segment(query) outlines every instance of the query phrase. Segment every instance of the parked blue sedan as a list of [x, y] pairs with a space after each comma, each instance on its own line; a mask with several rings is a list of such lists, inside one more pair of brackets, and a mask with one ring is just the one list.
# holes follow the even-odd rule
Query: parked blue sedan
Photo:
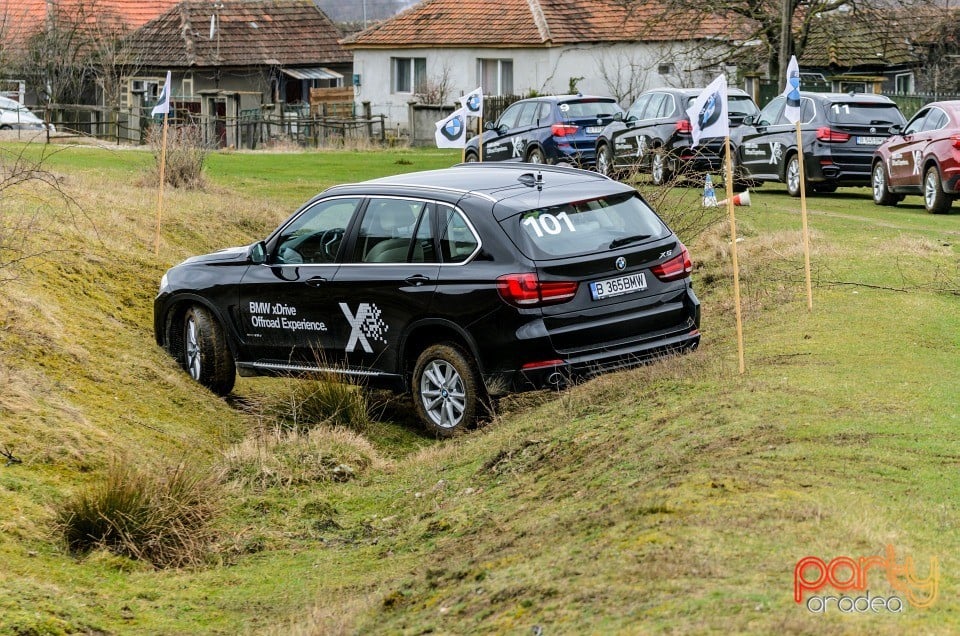
[[[596, 157], [596, 138], [607, 124], [622, 110], [613, 97], [577, 95], [544, 96], [517, 101], [509, 106], [495, 123], [487, 122], [482, 138], [482, 161], [506, 161], [571, 165], [586, 168], [593, 167]], [[478, 161], [480, 157], [480, 136], [468, 140], [465, 150], [465, 161]]]

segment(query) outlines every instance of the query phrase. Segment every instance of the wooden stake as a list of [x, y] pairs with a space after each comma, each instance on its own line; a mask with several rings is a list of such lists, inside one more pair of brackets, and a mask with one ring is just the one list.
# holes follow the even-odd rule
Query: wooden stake
[[728, 135], [725, 139], [726, 173], [726, 199], [730, 220], [731, 242], [731, 249], [734, 283], [734, 293], [739, 366], [739, 373], [743, 374], [745, 369], [740, 289], [735, 212], [735, 207], [733, 193], [733, 174], [731, 157], [730, 140]]
[[796, 123], [796, 132], [798, 155], [800, 190], [803, 242], [804, 248], [804, 260], [808, 311], [812, 311], [812, 291], [809, 236], [807, 217], [806, 197], [805, 176], [801, 124], [799, 120]]
[[165, 163], [168, 125], [168, 113], [164, 113], [162, 138], [161, 155], [159, 171], [159, 184], [157, 202], [155, 241], [154, 251], [156, 256], [159, 254], [163, 193], [165, 183]]

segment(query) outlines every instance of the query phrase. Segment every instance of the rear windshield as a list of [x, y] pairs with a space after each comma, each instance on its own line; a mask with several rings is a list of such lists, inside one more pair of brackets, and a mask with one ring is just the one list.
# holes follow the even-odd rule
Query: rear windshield
[[614, 113], [621, 112], [621, 107], [614, 101], [587, 100], [581, 101], [562, 102], [558, 105], [561, 115], [564, 119], [597, 118], [595, 117], [612, 117]]
[[501, 224], [526, 256], [535, 260], [567, 257], [609, 251], [620, 244], [639, 243], [667, 236], [670, 231], [639, 195], [632, 191], [530, 210], [503, 220]]
[[836, 124], [875, 125], [884, 125], [903, 124], [905, 120], [895, 104], [876, 104], [849, 102], [838, 102], [826, 105], [826, 118], [828, 122]]

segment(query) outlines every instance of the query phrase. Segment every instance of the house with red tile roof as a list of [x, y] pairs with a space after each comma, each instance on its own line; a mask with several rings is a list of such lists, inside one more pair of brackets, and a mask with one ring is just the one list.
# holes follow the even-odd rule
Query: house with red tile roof
[[310, 0], [185, 0], [141, 27], [126, 42], [130, 54], [138, 63], [137, 73], [126, 77], [127, 86], [126, 105], [151, 104], [156, 100], [167, 71], [172, 73], [172, 103], [175, 110], [197, 114], [207, 120], [222, 119], [218, 133], [223, 144], [236, 145], [238, 132], [224, 122], [238, 122], [244, 113], [295, 104], [309, 105], [310, 89], [343, 86], [352, 73], [352, 54], [339, 43], [342, 35], [332, 21]]
[[703, 55], [711, 47], [728, 47], [738, 33], [749, 33], [733, 19], [676, 14], [660, 2], [622, 2], [607, 0], [425, 0], [402, 13], [345, 39], [342, 44], [353, 52], [357, 100], [371, 102], [374, 112], [384, 113], [394, 124], [407, 125], [408, 104], [420, 94], [442, 95], [448, 103], [481, 85], [486, 95], [569, 93], [571, 89], [585, 93], [612, 95], [627, 103], [643, 89], [667, 85], [697, 85], [713, 79], [723, 68]]
[[[27, 81], [23, 74], [29, 72], [29, 50], [32, 42], [46, 30], [59, 27], [63, 31], [71, 31], [73, 37], [86, 38], [121, 37], [133, 31], [175, 5], [180, 0], [0, 0], [0, 76], [4, 94], [23, 102], [27, 96]], [[32, 104], [36, 99], [36, 95], [30, 95]], [[33, 78], [42, 83], [42, 78]]]

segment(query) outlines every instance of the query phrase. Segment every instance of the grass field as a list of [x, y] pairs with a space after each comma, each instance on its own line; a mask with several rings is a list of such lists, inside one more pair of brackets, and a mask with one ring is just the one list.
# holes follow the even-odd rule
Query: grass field
[[[0, 448], [21, 461], [0, 466], [0, 634], [351, 633], [624, 633], [946, 634], [960, 632], [960, 432], [960, 214], [929, 216], [915, 197], [891, 209], [874, 206], [865, 187], [809, 198], [814, 309], [807, 311], [798, 201], [773, 184], [751, 192], [754, 206], [737, 208], [746, 372], [738, 374], [728, 235], [723, 221], [687, 241], [695, 262], [694, 282], [703, 304], [702, 347], [691, 355], [604, 377], [560, 393], [531, 393], [504, 400], [496, 417], [468, 435], [442, 442], [421, 433], [405, 400], [371, 394], [374, 418], [345, 430], [314, 422], [311, 434], [292, 438], [279, 431], [284, 410], [299, 402], [297, 381], [241, 378], [232, 398], [222, 401], [192, 383], [152, 341], [152, 299], [164, 269], [188, 256], [261, 238], [302, 202], [331, 183], [453, 164], [457, 153], [433, 150], [211, 155], [206, 191], [165, 193], [160, 254], [153, 255], [157, 191], [136, 186], [152, 159], [142, 151], [65, 148], [44, 159], [68, 198], [32, 184], [0, 190], [0, 219], [36, 257], [0, 271]], [[99, 483], [118, 460], [159, 473], [182, 461], [220, 480], [214, 542], [198, 566], [162, 569], [103, 550], [71, 555], [55, 528], [55, 513], [62, 502]], [[865, 575], [870, 597], [902, 598], [902, 612], [813, 612], [794, 601], [794, 568], [802, 557], [884, 557], [889, 544], [899, 565], [913, 559], [915, 601], [931, 598], [921, 579], [936, 579], [937, 596], [926, 609], [909, 604], [904, 572], [889, 582], [877, 562]], [[672, 214], [699, 213], [699, 191], [680, 187], [665, 198]], [[349, 466], [351, 479], [307, 467], [316, 466]], [[864, 596], [829, 586], [808, 596]], [[841, 584], [854, 573], [845, 565], [833, 571]], [[7, 158], [20, 147], [0, 146]]]

